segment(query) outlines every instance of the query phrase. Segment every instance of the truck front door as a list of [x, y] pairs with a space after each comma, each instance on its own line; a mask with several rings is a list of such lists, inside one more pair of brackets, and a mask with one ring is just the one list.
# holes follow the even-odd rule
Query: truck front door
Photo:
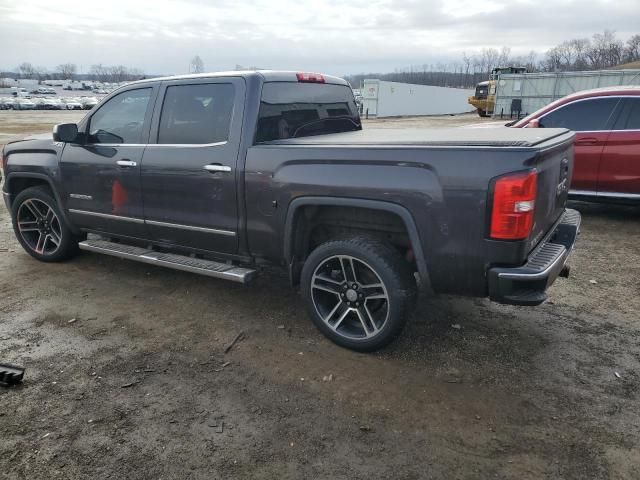
[[215, 79], [195, 79], [171, 81], [163, 83], [152, 121], [151, 138], [143, 157], [141, 174], [145, 222], [151, 238], [156, 241], [195, 249], [236, 254], [238, 244], [237, 181], [237, 168], [245, 90], [244, 81], [239, 78], [219, 78]]
[[154, 86], [140, 88], [132, 88], [116, 95], [100, 106], [80, 127], [84, 136], [84, 142], [66, 144], [59, 164], [64, 191], [63, 200], [74, 224], [80, 227], [117, 235], [141, 238], [146, 236], [143, 218], [140, 178], [140, 164], [149, 134]]

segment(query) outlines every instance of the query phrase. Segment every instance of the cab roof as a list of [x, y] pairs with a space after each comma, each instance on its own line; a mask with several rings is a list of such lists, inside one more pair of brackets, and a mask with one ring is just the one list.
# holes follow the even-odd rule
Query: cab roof
[[[136, 81], [129, 84], [135, 84], [164, 81], [168, 81], [188, 79], [200, 79], [226, 77], [252, 77], [256, 76], [261, 77], [264, 82], [298, 82], [297, 73], [307, 73], [309, 72], [294, 71], [258, 70], [244, 70], [242, 71], [234, 71], [212, 72], [159, 77]], [[341, 78], [329, 75], [321, 74], [324, 79], [324, 83], [335, 84], [349, 86], [348, 82]]]

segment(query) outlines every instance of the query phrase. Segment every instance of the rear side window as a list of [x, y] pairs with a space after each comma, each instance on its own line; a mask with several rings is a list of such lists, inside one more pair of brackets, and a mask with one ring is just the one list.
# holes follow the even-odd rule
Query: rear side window
[[619, 100], [618, 98], [595, 98], [591, 99], [578, 101], [568, 104], [540, 118], [540, 126], [547, 128], [565, 128], [576, 131], [597, 131], [606, 130], [613, 111]]
[[621, 113], [614, 127], [614, 130], [640, 130], [640, 98], [623, 98], [622, 100], [623, 104], [621, 109]]
[[126, 91], [115, 96], [102, 105], [91, 118], [88, 132], [90, 143], [98, 144], [142, 144], [142, 132], [152, 88], [145, 88]]
[[351, 88], [345, 85], [287, 82], [266, 82], [263, 87], [256, 137], [256, 143], [273, 140], [358, 130], [362, 129], [360, 119]]
[[162, 108], [157, 143], [162, 144], [206, 144], [223, 142], [228, 139], [234, 102], [234, 88], [233, 84], [217, 83], [205, 84], [171, 86], [167, 88]]

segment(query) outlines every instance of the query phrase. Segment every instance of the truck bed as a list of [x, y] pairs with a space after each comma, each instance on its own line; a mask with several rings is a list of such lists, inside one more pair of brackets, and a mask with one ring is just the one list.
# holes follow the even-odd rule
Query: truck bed
[[503, 128], [487, 129], [465, 128], [427, 129], [367, 129], [349, 132], [276, 140], [263, 143], [263, 145], [318, 145], [323, 146], [334, 145], [347, 146], [351, 145], [358, 146], [382, 146], [386, 145], [401, 146], [450, 147], [493, 147], [502, 148], [507, 147], [538, 148], [545, 143], [556, 143], [552, 140], [563, 141], [568, 129], [517, 129]]

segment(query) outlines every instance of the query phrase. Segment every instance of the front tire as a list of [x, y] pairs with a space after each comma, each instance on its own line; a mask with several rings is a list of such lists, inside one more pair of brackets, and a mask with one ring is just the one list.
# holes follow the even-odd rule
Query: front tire
[[301, 290], [310, 317], [321, 332], [336, 344], [353, 350], [365, 352], [377, 350], [387, 345], [399, 335], [405, 325], [415, 297], [415, 282], [409, 265], [393, 247], [371, 237], [354, 237], [349, 239], [329, 241], [317, 247], [306, 260], [301, 275]]
[[78, 240], [73, 234], [62, 215], [55, 199], [48, 188], [39, 186], [28, 188], [19, 193], [12, 204], [12, 221], [15, 234], [20, 244], [32, 257], [45, 262], [56, 262], [68, 259], [78, 252]]

